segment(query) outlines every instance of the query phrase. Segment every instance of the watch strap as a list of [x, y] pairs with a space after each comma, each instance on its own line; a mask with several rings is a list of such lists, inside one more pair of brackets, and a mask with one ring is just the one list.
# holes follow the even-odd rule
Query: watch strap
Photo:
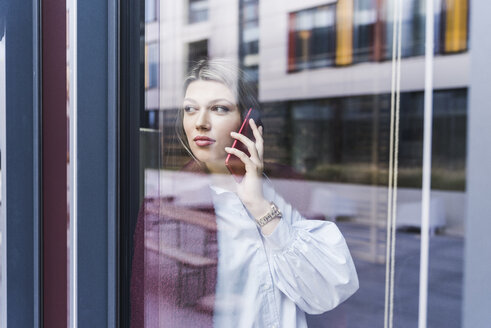
[[282, 218], [282, 214], [276, 205], [272, 202], [271, 203], [270, 211], [255, 221], [258, 225], [258, 226], [262, 227], [271, 221], [276, 218]]

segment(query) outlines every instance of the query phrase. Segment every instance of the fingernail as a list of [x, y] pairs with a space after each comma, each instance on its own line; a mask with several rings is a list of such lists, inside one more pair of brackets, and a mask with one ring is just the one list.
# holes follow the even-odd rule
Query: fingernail
[[227, 151], [231, 149], [230, 147], [225, 147], [226, 152]]

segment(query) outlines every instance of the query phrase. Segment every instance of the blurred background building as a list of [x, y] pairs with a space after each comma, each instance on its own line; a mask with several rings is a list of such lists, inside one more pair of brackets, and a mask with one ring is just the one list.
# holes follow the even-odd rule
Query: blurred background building
[[[244, 71], [249, 82], [257, 91], [267, 128], [267, 160], [292, 166], [309, 180], [384, 186], [388, 184], [389, 125], [393, 40], [393, 0], [287, 1], [232, 1], [206, 0], [182, 2], [147, 0], [145, 15], [145, 106], [143, 126], [160, 129], [165, 137], [163, 147], [176, 149], [175, 153], [162, 160], [164, 167], [180, 168], [187, 158], [174, 137], [175, 114], [182, 98], [182, 80], [192, 63], [203, 57], [225, 57], [237, 62]], [[466, 155], [467, 96], [469, 72], [468, 0], [436, 1], [434, 7], [434, 108], [432, 170], [432, 189], [451, 193], [440, 193], [447, 218], [446, 232], [463, 235]], [[422, 174], [425, 2], [421, 0], [403, 1], [402, 33], [401, 100], [399, 170], [399, 187], [420, 188]]]

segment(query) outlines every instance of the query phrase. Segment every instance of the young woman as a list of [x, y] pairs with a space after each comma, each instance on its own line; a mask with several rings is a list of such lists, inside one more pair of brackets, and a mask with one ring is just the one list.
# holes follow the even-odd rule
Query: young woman
[[[185, 81], [185, 94], [178, 118], [177, 131], [181, 141], [199, 167], [212, 175], [210, 190], [217, 222], [218, 262], [213, 323], [215, 327], [307, 327], [305, 313], [319, 314], [332, 309], [352, 295], [358, 288], [358, 280], [355, 268], [344, 238], [334, 223], [325, 221], [307, 220], [278, 194], [264, 174], [264, 162], [263, 129], [250, 120], [255, 142], [236, 132], [242, 124], [244, 113], [251, 107], [258, 108], [257, 102], [241, 81], [239, 70], [225, 60], [202, 60], [194, 66]], [[246, 172], [242, 180], [238, 183], [229, 172], [224, 162], [228, 154], [234, 154], [245, 164]], [[231, 146], [235, 139], [247, 146], [249, 155]]]

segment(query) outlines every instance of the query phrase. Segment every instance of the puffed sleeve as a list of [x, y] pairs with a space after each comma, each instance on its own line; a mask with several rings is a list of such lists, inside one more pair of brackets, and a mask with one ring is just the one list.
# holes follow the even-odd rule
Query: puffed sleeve
[[283, 214], [283, 218], [270, 235], [262, 235], [268, 256], [270, 269], [274, 284], [301, 309], [305, 312], [311, 314], [319, 314], [332, 309], [352, 295], [360, 287], [355, 267], [345, 240], [341, 233], [333, 222], [305, 219], [270, 187], [264, 194], [268, 199], [274, 201]]

